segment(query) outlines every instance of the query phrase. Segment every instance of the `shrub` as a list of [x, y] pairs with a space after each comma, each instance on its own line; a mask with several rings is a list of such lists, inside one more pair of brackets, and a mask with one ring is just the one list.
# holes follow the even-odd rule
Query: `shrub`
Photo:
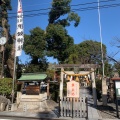
[[[0, 81], [0, 95], [6, 96], [8, 98], [11, 96], [13, 83], [13, 79], [11, 78], [1, 78]], [[15, 86], [15, 88], [16, 88], [16, 87]]]

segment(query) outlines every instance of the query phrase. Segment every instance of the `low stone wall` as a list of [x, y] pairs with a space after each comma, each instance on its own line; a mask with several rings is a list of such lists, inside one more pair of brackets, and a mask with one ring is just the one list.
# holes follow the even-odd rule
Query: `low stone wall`
[[8, 105], [10, 104], [10, 100], [5, 97], [0, 95], [0, 111], [5, 111], [6, 110]]
[[5, 111], [6, 106], [5, 103], [0, 103], [0, 111]]
[[20, 104], [21, 101], [32, 101], [30, 102], [34, 101], [32, 102], [37, 101], [42, 101], [47, 99], [47, 93], [46, 92], [42, 94], [36, 95], [30, 95], [22, 94], [21, 92], [17, 92], [17, 104]]
[[21, 94], [19, 91], [17, 94], [17, 99], [18, 109], [23, 109], [23, 111], [26, 111], [26, 109], [45, 109], [46, 108], [45, 105], [46, 107], [47, 93], [45, 93], [37, 95], [31, 95]]

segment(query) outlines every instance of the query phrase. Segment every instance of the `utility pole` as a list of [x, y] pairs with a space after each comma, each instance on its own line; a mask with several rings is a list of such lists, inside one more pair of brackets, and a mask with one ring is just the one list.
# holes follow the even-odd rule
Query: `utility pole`
[[1, 46], [2, 52], [2, 67], [1, 74], [1, 78], [5, 77], [4, 76], [4, 49], [5, 49], [4, 45]]
[[104, 58], [103, 51], [102, 38], [102, 31], [101, 26], [100, 13], [100, 9], [99, 0], [98, 1], [98, 10], [99, 24], [100, 33], [101, 47], [101, 54], [102, 68], [102, 73], [103, 71], [102, 80], [102, 97], [103, 105], [106, 106], [107, 104], [107, 89], [106, 80], [104, 72]]

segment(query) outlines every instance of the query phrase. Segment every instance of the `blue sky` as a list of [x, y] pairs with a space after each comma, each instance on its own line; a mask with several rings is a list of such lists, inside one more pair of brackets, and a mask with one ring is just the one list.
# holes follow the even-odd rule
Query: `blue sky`
[[[98, 11], [97, 9], [91, 10], [86, 10], [90, 7], [94, 7], [98, 5], [97, 4], [98, 0], [72, 0], [71, 5], [75, 5], [87, 3], [91, 3], [93, 4], [88, 4], [77, 6], [72, 6], [72, 9], [85, 8], [85, 10], [84, 11], [78, 10], [75, 12], [80, 16], [81, 20], [79, 26], [75, 28], [73, 24], [72, 23], [70, 27], [67, 27], [68, 32], [74, 39], [74, 43], [77, 44], [85, 40], [95, 40], [99, 42], [101, 41], [100, 38], [100, 33], [98, 15]], [[113, 57], [114, 55], [114, 59], [118, 60], [119, 62], [120, 58], [120, 54], [119, 49], [115, 46], [118, 46], [120, 43], [118, 42], [117, 42], [116, 38], [120, 38], [120, 5], [116, 7], [109, 7], [111, 6], [120, 4], [120, 0], [110, 0], [108, 1], [110, 2], [104, 2], [108, 0], [99, 0], [101, 1], [100, 4], [102, 6], [108, 5], [108, 8], [104, 8], [100, 9], [102, 34], [102, 40], [103, 44], [105, 44], [107, 48], [107, 54]], [[24, 15], [36, 14], [41, 13], [47, 13], [50, 11], [48, 10], [44, 11], [40, 11], [32, 12], [33, 10], [36, 10], [50, 8], [52, 0], [22, 0], [22, 4]], [[34, 28], [39, 26], [41, 28], [44, 30], [45, 30], [48, 24], [48, 15], [44, 15], [39, 15], [31, 17], [24, 17], [24, 32], [25, 34], [29, 34], [29, 31]], [[17, 0], [11, 0], [12, 4], [12, 11], [9, 11], [9, 21], [11, 34], [14, 34], [16, 31], [16, 17], [12, 17], [17, 15]], [[25, 61], [29, 61], [29, 57], [24, 54], [26, 53], [22, 52], [22, 54], [19, 58], [21, 59], [22, 63], [25, 63]], [[55, 59], [49, 58], [48, 61], [52, 62], [52, 63], [57, 61]], [[24, 12], [26, 11], [31, 11], [31, 12]], [[11, 14], [11, 13], [15, 13], [16, 14]]]

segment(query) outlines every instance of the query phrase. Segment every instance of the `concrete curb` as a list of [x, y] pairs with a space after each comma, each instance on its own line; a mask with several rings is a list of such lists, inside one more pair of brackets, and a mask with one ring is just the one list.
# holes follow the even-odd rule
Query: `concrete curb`
[[50, 118], [55, 119], [53, 118], [58, 118], [57, 115], [56, 115], [53, 113], [52, 112], [48, 114], [49, 113], [37, 113], [23, 112], [0, 112], [0, 116], [12, 117], [16, 117], [29, 118]]
[[[49, 113], [37, 113], [23, 112], [0, 112], [0, 116], [7, 117], [13, 117], [26, 118], [35, 119], [33, 118], [39, 119], [43, 119], [41, 118], [46, 119], [46, 118], [49, 119], [57, 119], [64, 120], [62, 119], [69, 120], [73, 120], [73, 118], [67, 117], [62, 117], [58, 118], [58, 116], [53, 113], [55, 112], [51, 113], [53, 112]], [[88, 120], [120, 120], [118, 119], [109, 119], [105, 118], [107, 119], [101, 118], [92, 118], [88, 117]], [[74, 120], [87, 120], [84, 118], [74, 118]]]

